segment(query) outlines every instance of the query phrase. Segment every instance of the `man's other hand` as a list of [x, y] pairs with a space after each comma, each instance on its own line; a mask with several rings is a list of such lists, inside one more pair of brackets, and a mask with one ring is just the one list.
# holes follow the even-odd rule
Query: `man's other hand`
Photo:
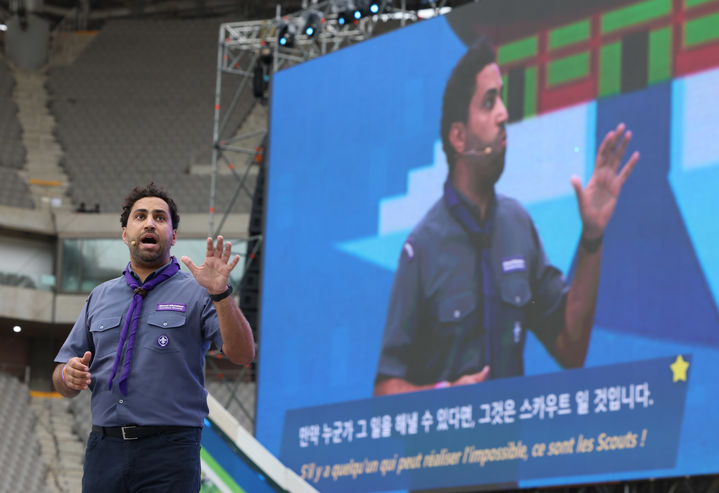
[[89, 365], [92, 358], [92, 353], [88, 351], [81, 357], [73, 357], [66, 364], [62, 373], [62, 377], [65, 384], [69, 389], [81, 391], [82, 390], [87, 390], [91, 381], [91, 375], [89, 371]]
[[466, 385], [479, 383], [484, 381], [488, 379], [490, 370], [490, 366], [485, 366], [481, 372], [476, 373], [463, 376], [451, 383], [451, 386]]
[[582, 189], [580, 177], [574, 176], [570, 180], [576, 194], [583, 226], [583, 236], [588, 240], [594, 240], [602, 236], [614, 211], [622, 187], [631, 173], [639, 158], [639, 152], [634, 152], [622, 168], [621, 165], [624, 154], [632, 136], [631, 131], [627, 130], [624, 123], [620, 123], [617, 127], [606, 135], [598, 150], [593, 174], [586, 187]]

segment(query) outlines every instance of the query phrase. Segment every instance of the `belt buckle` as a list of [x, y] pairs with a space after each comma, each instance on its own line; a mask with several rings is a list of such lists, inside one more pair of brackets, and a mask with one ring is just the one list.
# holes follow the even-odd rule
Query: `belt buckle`
[[129, 430], [136, 428], [135, 424], [130, 426], [125, 426], [121, 427], [121, 431], [123, 440], [135, 440], [139, 438], [137, 436], [133, 437], [129, 437], [126, 435], [126, 431]]

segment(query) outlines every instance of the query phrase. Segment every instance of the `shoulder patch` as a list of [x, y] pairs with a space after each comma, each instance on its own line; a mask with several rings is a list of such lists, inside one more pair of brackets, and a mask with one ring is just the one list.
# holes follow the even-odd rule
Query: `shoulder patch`
[[413, 259], [415, 255], [415, 251], [413, 246], [409, 240], [408, 240], [404, 243], [403, 247], [402, 252], [403, 250], [403, 255], [409, 260]]

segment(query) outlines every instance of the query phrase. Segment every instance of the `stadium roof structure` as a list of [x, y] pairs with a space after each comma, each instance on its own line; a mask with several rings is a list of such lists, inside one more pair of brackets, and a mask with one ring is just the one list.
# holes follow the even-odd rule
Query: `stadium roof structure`
[[[296, 12], [313, 7], [319, 2], [315, 0], [231, 0], [0, 0], [0, 23], [20, 7], [44, 17], [56, 24], [63, 23], [70, 29], [98, 29], [106, 20], [118, 18], [186, 18], [231, 17], [243, 20], [260, 20], [274, 17], [277, 5], [281, 5], [284, 12]], [[396, 0], [397, 6], [409, 11], [446, 6], [456, 6], [466, 3], [471, 0]], [[337, 0], [340, 4], [344, 0]]]

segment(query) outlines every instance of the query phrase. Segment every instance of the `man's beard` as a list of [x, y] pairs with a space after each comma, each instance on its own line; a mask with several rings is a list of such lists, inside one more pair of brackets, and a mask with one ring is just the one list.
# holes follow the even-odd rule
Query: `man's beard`
[[505, 163], [505, 157], [506, 149], [502, 149], [502, 150], [492, 155], [491, 165], [487, 166], [488, 170], [488, 180], [493, 186], [497, 182], [502, 175]]
[[135, 260], [138, 263], [142, 265], [155, 265], [159, 262], [165, 259], [169, 255], [169, 251], [164, 248], [160, 248], [156, 251], [145, 251], [138, 249], [132, 251], [131, 255]]
[[500, 151], [491, 153], [484, 156], [481, 155], [468, 157], [468, 162], [473, 170], [473, 175], [478, 183], [482, 188], [493, 187], [502, 175], [505, 163], [506, 148]]
[[470, 132], [467, 136], [465, 158], [473, 169], [473, 174], [480, 183], [476, 183], [484, 187], [493, 186], [500, 178], [504, 168], [506, 149], [506, 130], [502, 127], [500, 130], [490, 142], [484, 141]]

